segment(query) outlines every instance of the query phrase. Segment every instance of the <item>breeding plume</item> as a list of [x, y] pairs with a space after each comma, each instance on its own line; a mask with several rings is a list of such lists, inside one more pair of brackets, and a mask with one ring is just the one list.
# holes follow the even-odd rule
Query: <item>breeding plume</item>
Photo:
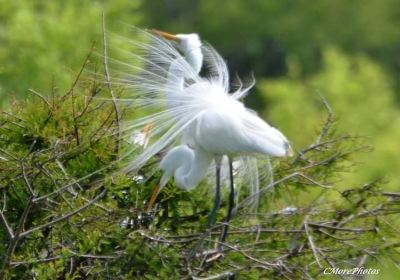
[[[213, 212], [219, 207], [219, 180], [220, 164], [222, 156], [247, 158], [260, 155], [283, 157], [289, 155], [291, 151], [288, 141], [281, 132], [264, 121], [240, 101], [254, 84], [245, 88], [241, 86], [231, 93], [228, 71], [226, 64], [219, 54], [209, 45], [202, 42], [197, 34], [181, 34], [175, 35], [158, 31], [149, 32], [139, 31], [146, 37], [147, 43], [131, 41], [138, 52], [130, 54], [134, 61], [122, 64], [128, 71], [133, 69], [132, 75], [124, 77], [121, 81], [134, 89], [132, 98], [127, 99], [137, 103], [137, 107], [149, 109], [150, 114], [129, 124], [126, 129], [130, 130], [150, 123], [154, 126], [149, 137], [154, 141], [145, 149], [126, 167], [126, 171], [136, 170], [150, 158], [164, 148], [170, 147], [159, 165], [164, 172], [159, 187], [155, 192], [149, 204], [153, 204], [157, 194], [173, 176], [178, 187], [189, 190], [197, 186], [206, 175], [211, 165], [215, 161], [217, 182], [216, 187], [216, 199]], [[233, 205], [233, 176], [231, 176], [231, 202]], [[199, 75], [202, 68], [206, 74], [203, 76]], [[232, 163], [230, 159], [231, 173], [232, 175]]]

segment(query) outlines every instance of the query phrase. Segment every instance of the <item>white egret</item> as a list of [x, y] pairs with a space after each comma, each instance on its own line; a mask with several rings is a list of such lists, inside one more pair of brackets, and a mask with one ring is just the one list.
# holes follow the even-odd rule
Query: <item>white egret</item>
[[[158, 187], [154, 192], [149, 202], [150, 210], [160, 190], [166, 185], [170, 178], [174, 177], [178, 187], [189, 190], [197, 186], [206, 174], [214, 159], [216, 166], [216, 196], [213, 210], [209, 217], [214, 217], [220, 203], [220, 164], [222, 155], [227, 155], [230, 159], [231, 179], [230, 200], [227, 218], [229, 222], [234, 197], [232, 169], [232, 158], [238, 156], [253, 156], [257, 154], [282, 157], [291, 154], [291, 149], [287, 139], [281, 132], [264, 121], [252, 111], [246, 108], [240, 99], [245, 96], [253, 84], [247, 88], [241, 88], [230, 94], [229, 77], [225, 62], [211, 46], [202, 43], [197, 34], [180, 34], [174, 35], [164, 32], [156, 31], [151, 34], [146, 32], [142, 33], [151, 38], [149, 44], [133, 42], [135, 46], [148, 52], [144, 55], [131, 54], [136, 61], [143, 62], [144, 66], [124, 65], [142, 71], [122, 81], [135, 89], [135, 101], [146, 107], [158, 108], [158, 112], [132, 123], [127, 130], [151, 122], [154, 126], [153, 135], [161, 135], [158, 140], [147, 148], [126, 167], [126, 171], [135, 170], [145, 163], [149, 158], [167, 146], [181, 140], [180, 144], [169, 151], [161, 161], [160, 167], [164, 172]], [[201, 77], [199, 73], [203, 65], [208, 68], [209, 77]]]

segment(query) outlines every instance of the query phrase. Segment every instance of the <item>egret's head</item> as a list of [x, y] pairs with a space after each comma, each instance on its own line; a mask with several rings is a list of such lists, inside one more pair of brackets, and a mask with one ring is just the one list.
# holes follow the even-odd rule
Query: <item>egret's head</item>
[[167, 32], [156, 30], [152, 30], [153, 33], [158, 35], [168, 40], [175, 41], [179, 44], [178, 45], [179, 50], [185, 53], [189, 52], [196, 49], [200, 48], [202, 45], [199, 35], [195, 33], [187, 34], [172, 34]]
[[200, 38], [197, 33], [193, 33], [191, 34], [177, 34], [176, 36], [179, 41], [179, 47], [182, 52], [188, 52], [201, 47], [202, 46]]
[[203, 56], [201, 48], [202, 44], [200, 38], [197, 33], [185, 34], [176, 34], [176, 35], [162, 31], [154, 30], [152, 32], [168, 40], [175, 41], [177, 42], [177, 47], [184, 55], [187, 61], [193, 69], [196, 76], [200, 72], [203, 62]]

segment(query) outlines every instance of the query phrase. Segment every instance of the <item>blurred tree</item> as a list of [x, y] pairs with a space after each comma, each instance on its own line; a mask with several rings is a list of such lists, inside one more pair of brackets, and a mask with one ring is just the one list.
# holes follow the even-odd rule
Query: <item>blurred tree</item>
[[[101, 42], [102, 24], [102, 10], [106, 11], [107, 21], [114, 24], [119, 21], [134, 24], [139, 18], [136, 12], [138, 0], [96, 1], [42, 1], [38, 0], [32, 1], [28, 0], [6, 1], [0, 0], [0, 96], [15, 93], [19, 95], [25, 95], [30, 87], [46, 93], [51, 91], [53, 77], [61, 92], [66, 90], [73, 80], [93, 41]], [[124, 34], [124, 29], [120, 27], [119, 32]]]
[[332, 1], [314, 1], [311, 6], [307, 0], [294, 1], [290, 0], [276, 1], [237, 1], [223, 0], [216, 3], [210, 0], [196, 1], [173, 0], [175, 1], [142, 1], [141, 10], [145, 13], [144, 22], [151, 26], [175, 32], [191, 32], [195, 31], [201, 33], [204, 39], [211, 42], [227, 59], [233, 73], [247, 74], [252, 71], [258, 76], [280, 76], [286, 73], [287, 69], [285, 62], [288, 55], [295, 55], [301, 65], [302, 75], [318, 72], [321, 64], [321, 54], [324, 48], [334, 45], [351, 54], [363, 53], [380, 62], [396, 82], [399, 90], [400, 74], [400, 13], [394, 7], [400, 6], [400, 0], [358, 0], [349, 2], [344, 0]]
[[394, 101], [395, 97], [394, 92], [382, 68], [377, 64], [372, 62], [366, 57], [361, 55], [351, 58], [333, 49], [327, 49], [323, 55], [323, 66], [321, 72], [306, 79], [298, 78], [299, 68], [295, 61], [289, 62], [290, 73], [288, 78], [274, 79], [268, 79], [259, 84], [260, 91], [267, 100], [268, 105], [264, 113], [279, 125], [297, 147], [304, 146], [312, 138], [320, 124], [322, 110], [316, 93], [320, 93], [327, 97], [339, 119], [338, 129], [342, 132], [348, 132], [354, 135], [365, 136], [368, 143], [372, 144], [376, 149], [374, 153], [361, 154], [357, 161], [365, 163], [357, 172], [350, 174], [345, 182], [347, 184], [389, 175], [391, 179], [391, 186], [397, 187], [400, 182], [398, 176], [400, 152], [398, 148], [400, 114]]

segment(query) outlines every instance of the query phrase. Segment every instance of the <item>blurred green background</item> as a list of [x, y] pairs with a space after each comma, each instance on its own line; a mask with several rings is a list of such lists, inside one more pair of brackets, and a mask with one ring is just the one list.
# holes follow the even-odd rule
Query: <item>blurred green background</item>
[[257, 80], [257, 85], [247, 101], [249, 106], [254, 108], [273, 124], [279, 127], [293, 143], [294, 149], [300, 149], [311, 143], [322, 123], [326, 114], [318, 96], [319, 92], [328, 99], [338, 120], [340, 131], [354, 135], [365, 136], [367, 143], [374, 147], [373, 153], [361, 153], [357, 159], [358, 163], [346, 176], [342, 186], [348, 186], [380, 177], [387, 178], [389, 182], [384, 186], [389, 190], [399, 191], [400, 151], [399, 147], [400, 131], [400, 0], [341, 0], [329, 1], [281, 0], [277, 1], [251, 0], [246, 1], [228, 0], [213, 1], [177, 0], [150, 1], [142, 0], [81, 1], [0, 0], [0, 102], [6, 107], [10, 98], [27, 96], [30, 87], [45, 95], [50, 93], [55, 84], [57, 92], [66, 92], [95, 40], [98, 50], [102, 48], [101, 14], [105, 10], [108, 32], [129, 36], [128, 28], [124, 23], [144, 28], [154, 28], [175, 33], [197, 33], [216, 48], [227, 61], [232, 75], [237, 74], [245, 79], [253, 73]]

